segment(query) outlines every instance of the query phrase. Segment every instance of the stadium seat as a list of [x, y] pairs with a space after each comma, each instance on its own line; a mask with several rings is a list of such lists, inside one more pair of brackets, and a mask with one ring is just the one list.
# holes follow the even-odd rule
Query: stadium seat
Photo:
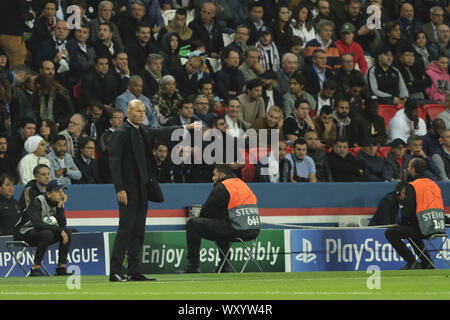
[[76, 100], [80, 100], [81, 96], [81, 83], [76, 83], [78, 84], [74, 85], [73, 90], [73, 96]]
[[241, 169], [241, 176], [243, 181], [246, 182], [253, 182], [254, 180], [256, 170], [255, 166], [250, 164], [251, 165], [246, 165], [245, 167]]
[[384, 147], [380, 147], [377, 151], [377, 155], [383, 158], [386, 158], [390, 151], [391, 151], [392, 147], [390, 146], [382, 146]]
[[417, 110], [418, 112], [418, 117], [423, 119], [426, 123], [426, 113], [423, 107], [419, 105]]
[[379, 115], [384, 118], [385, 122], [385, 128], [388, 128], [389, 123], [391, 120], [395, 115], [398, 110], [396, 106], [392, 105], [379, 105], [378, 114]]
[[355, 157], [357, 156], [361, 149], [361, 147], [353, 147], [355, 148], [350, 148], [349, 147], [348, 152], [351, 154]]
[[[240, 273], [244, 272], [249, 261], [252, 260], [256, 265], [260, 272], [263, 272], [255, 258], [257, 256], [254, 254], [256, 247], [256, 243], [257, 243], [256, 239], [244, 239], [237, 237], [232, 239], [230, 243], [230, 247], [228, 249], [226, 253], [222, 251], [219, 246], [218, 248], [224, 258], [217, 272], [217, 273], [221, 273], [222, 270], [226, 263], [228, 263], [233, 271], [236, 272], [236, 270], [229, 259], [232, 252], [231, 247], [233, 243], [237, 243], [241, 245], [245, 254], [246, 254], [245, 263], [240, 271]], [[251, 241], [251, 245], [249, 246], [244, 242]]]
[[[31, 271], [27, 271], [24, 266], [19, 259], [25, 254], [26, 250], [31, 256], [34, 259], [35, 252], [32, 248], [27, 242], [23, 241], [7, 241], [6, 246], [14, 261], [13, 264], [7, 273], [6, 272], [5, 278], [7, 278], [13, 270], [17, 264], [18, 264], [21, 269], [27, 277], [28, 277]], [[48, 276], [50, 275], [44, 265], [41, 265], [41, 267], [45, 272]], [[22, 248], [19, 252], [15, 252], [14, 248]], [[22, 261], [26, 261], [26, 258], [25, 260]]]
[[430, 119], [430, 121], [432, 121], [442, 112], [446, 110], [446, 106], [445, 105], [437, 104], [428, 104], [423, 106], [423, 109], [425, 113]]
[[314, 116], [316, 116], [317, 111], [315, 110], [309, 110], [309, 114], [312, 119]]

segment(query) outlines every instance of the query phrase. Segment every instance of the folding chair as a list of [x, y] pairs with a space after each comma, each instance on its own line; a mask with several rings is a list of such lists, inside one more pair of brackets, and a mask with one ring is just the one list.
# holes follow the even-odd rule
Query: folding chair
[[[25, 253], [26, 251], [30, 252], [34, 260], [35, 253], [31, 246], [26, 242], [24, 241], [9, 241], [5, 243], [8, 250], [11, 254], [14, 260], [13, 264], [5, 276], [5, 278], [7, 278], [13, 270], [15, 267], [17, 263], [19, 266], [25, 274], [27, 278], [31, 272], [26, 270], [23, 265], [19, 260]], [[49, 277], [50, 275], [45, 266], [41, 265], [41, 267], [45, 272]], [[14, 248], [22, 248], [17, 254], [14, 250]]]
[[[434, 251], [434, 256], [433, 256], [429, 258], [424, 253], [426, 249], [422, 250], [419, 247], [411, 238], [408, 238], [409, 242], [421, 253], [419, 254], [418, 259], [426, 258], [425, 259], [436, 269], [437, 269], [436, 264], [435, 266], [434, 261], [438, 256], [439, 255], [450, 267], [450, 264], [447, 258], [447, 256], [450, 254], [443, 251], [448, 251], [448, 249], [444, 249], [444, 244], [445, 246], [446, 241], [448, 241], [448, 235], [445, 233], [437, 233], [425, 238], [424, 238], [430, 245], [433, 249], [432, 251]], [[443, 239], [442, 240], [442, 244], [438, 247], [435, 246], [432, 241], [439, 238]]]
[[261, 273], [263, 271], [262, 270], [256, 260], [252, 253], [253, 253], [256, 247], [256, 242], [257, 244], [256, 238], [254, 239], [248, 240], [246, 241], [251, 241], [251, 246], [247, 246], [247, 245], [243, 239], [239, 237], [235, 237], [237, 238], [232, 239], [228, 248], [226, 254], [218, 247], [218, 248], [220, 252], [224, 257], [222, 262], [219, 268], [217, 273], [221, 273], [222, 270], [226, 262], [232, 267], [233, 272], [237, 272], [236, 270], [229, 259], [229, 257], [231, 254], [231, 247], [233, 243], [238, 243], [243, 247], [244, 251], [247, 256], [247, 260], [244, 264], [244, 265], [240, 271], [241, 274], [246, 268], [249, 261], [251, 260], [255, 263]]

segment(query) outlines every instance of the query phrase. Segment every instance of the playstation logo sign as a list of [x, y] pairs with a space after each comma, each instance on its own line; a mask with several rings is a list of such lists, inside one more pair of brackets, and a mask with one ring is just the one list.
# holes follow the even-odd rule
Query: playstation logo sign
[[298, 261], [303, 262], [306, 264], [315, 261], [317, 257], [316, 254], [312, 253], [312, 243], [308, 240], [304, 238], [302, 240], [302, 252], [298, 254], [295, 258]]

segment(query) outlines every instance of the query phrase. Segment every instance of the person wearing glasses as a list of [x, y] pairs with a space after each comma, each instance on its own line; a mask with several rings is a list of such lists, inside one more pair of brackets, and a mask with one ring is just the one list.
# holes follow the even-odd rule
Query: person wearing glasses
[[86, 137], [87, 135], [84, 130], [86, 124], [86, 120], [83, 115], [76, 113], [70, 119], [69, 123], [68, 128], [58, 133], [66, 137], [67, 143], [67, 153], [71, 154], [73, 158], [79, 153], [78, 142], [81, 137]]

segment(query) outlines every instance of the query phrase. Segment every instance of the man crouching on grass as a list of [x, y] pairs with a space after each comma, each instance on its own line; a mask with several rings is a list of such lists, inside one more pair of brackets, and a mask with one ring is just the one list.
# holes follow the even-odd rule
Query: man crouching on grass
[[70, 230], [66, 228], [66, 218], [64, 212], [64, 207], [59, 207], [58, 203], [64, 199], [64, 189], [67, 189], [57, 180], [51, 180], [46, 187], [46, 192], [36, 197], [24, 211], [22, 218], [16, 227], [14, 239], [27, 242], [31, 246], [37, 247], [34, 259], [34, 264], [30, 272], [30, 276], [45, 276], [40, 267], [48, 246], [59, 241], [59, 248], [58, 265], [56, 269], [56, 275], [72, 275], [66, 271], [66, 266], [67, 256], [70, 248], [71, 234]]

